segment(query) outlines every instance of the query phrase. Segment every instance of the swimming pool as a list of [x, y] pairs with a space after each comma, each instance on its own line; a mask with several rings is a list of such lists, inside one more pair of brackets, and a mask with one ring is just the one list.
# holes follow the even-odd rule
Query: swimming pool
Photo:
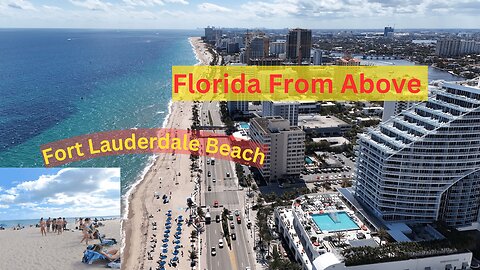
[[307, 156], [306, 158], [305, 156], [305, 162], [310, 165], [311, 164], [313, 164], [314, 163], [312, 159], [311, 158]]
[[313, 220], [322, 231], [327, 231], [331, 232], [351, 230], [355, 230], [359, 229], [358, 225], [348, 216], [346, 212], [334, 212], [336, 213], [315, 214], [311, 215]]
[[249, 129], [249, 123], [244, 122], [240, 122], [239, 124], [240, 128], [245, 129]]

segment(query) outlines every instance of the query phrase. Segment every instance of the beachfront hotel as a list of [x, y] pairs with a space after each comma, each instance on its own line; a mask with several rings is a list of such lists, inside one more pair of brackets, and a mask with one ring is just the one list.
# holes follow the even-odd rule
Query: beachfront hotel
[[370, 229], [372, 224], [360, 213], [352, 208], [348, 201], [341, 194], [333, 193], [320, 193], [304, 195], [295, 199], [290, 207], [277, 207], [274, 212], [274, 219], [277, 231], [292, 253], [295, 261], [302, 265], [302, 269], [309, 270], [399, 270], [469, 269], [473, 255], [470, 251], [458, 249], [448, 245], [448, 241], [441, 242], [442, 237], [432, 227], [422, 228], [413, 228], [411, 235], [429, 236], [431, 240], [439, 240], [435, 244], [410, 241], [406, 242], [387, 244], [381, 244], [380, 238]]
[[254, 142], [266, 146], [265, 153], [266, 155], [264, 165], [259, 169], [263, 178], [267, 181], [299, 177], [300, 173], [303, 168], [305, 151], [305, 133], [299, 127], [291, 126], [289, 121], [279, 116], [267, 116], [269, 117], [255, 118], [251, 119], [250, 124], [249, 135]]
[[[360, 135], [358, 140], [355, 197], [373, 216], [388, 224], [417, 223], [431, 223], [438, 221], [459, 229], [479, 229], [480, 187], [480, 88], [445, 83], [441, 88], [431, 89], [431, 95], [428, 102], [419, 103], [388, 120]], [[393, 237], [403, 238], [401, 233]]]

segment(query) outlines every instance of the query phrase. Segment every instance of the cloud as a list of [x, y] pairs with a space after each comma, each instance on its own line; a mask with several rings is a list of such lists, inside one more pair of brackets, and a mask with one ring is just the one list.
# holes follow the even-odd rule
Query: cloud
[[197, 6], [201, 11], [208, 12], [229, 12], [233, 11], [229, 8], [221, 6], [212, 3], [204, 2], [206, 3], [202, 3]]
[[26, 0], [16, 0], [14, 1], [9, 1], [7, 4], [8, 7], [23, 10], [32, 10], [32, 11], [36, 10], [36, 9], [33, 4]]
[[70, 1], [73, 5], [81, 7], [94, 11], [109, 11], [112, 7], [113, 5], [109, 2], [104, 2], [100, 0], [83, 0], [85, 1], [77, 0], [70, 0]]
[[150, 6], [154, 6], [159, 5], [157, 6], [162, 6], [168, 3], [181, 4], [187, 5], [189, 4], [188, 1], [184, 0], [123, 0], [124, 3], [130, 6], [145, 6], [143, 7]]
[[0, 209], [7, 209], [11, 206], [7, 205], [0, 204]]

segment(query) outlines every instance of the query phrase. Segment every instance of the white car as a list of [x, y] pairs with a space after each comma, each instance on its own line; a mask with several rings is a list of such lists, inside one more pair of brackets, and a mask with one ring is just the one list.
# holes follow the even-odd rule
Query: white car
[[223, 248], [224, 244], [223, 243], [223, 239], [219, 239], [219, 248]]

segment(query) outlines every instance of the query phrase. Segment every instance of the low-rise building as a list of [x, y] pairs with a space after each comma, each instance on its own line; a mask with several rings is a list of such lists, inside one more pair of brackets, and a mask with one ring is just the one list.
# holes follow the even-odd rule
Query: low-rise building
[[298, 125], [308, 134], [314, 135], [316, 137], [332, 137], [343, 136], [347, 131], [351, 129], [351, 125], [340, 119], [334, 116], [324, 116], [316, 114], [311, 114], [307, 115], [298, 115]]

